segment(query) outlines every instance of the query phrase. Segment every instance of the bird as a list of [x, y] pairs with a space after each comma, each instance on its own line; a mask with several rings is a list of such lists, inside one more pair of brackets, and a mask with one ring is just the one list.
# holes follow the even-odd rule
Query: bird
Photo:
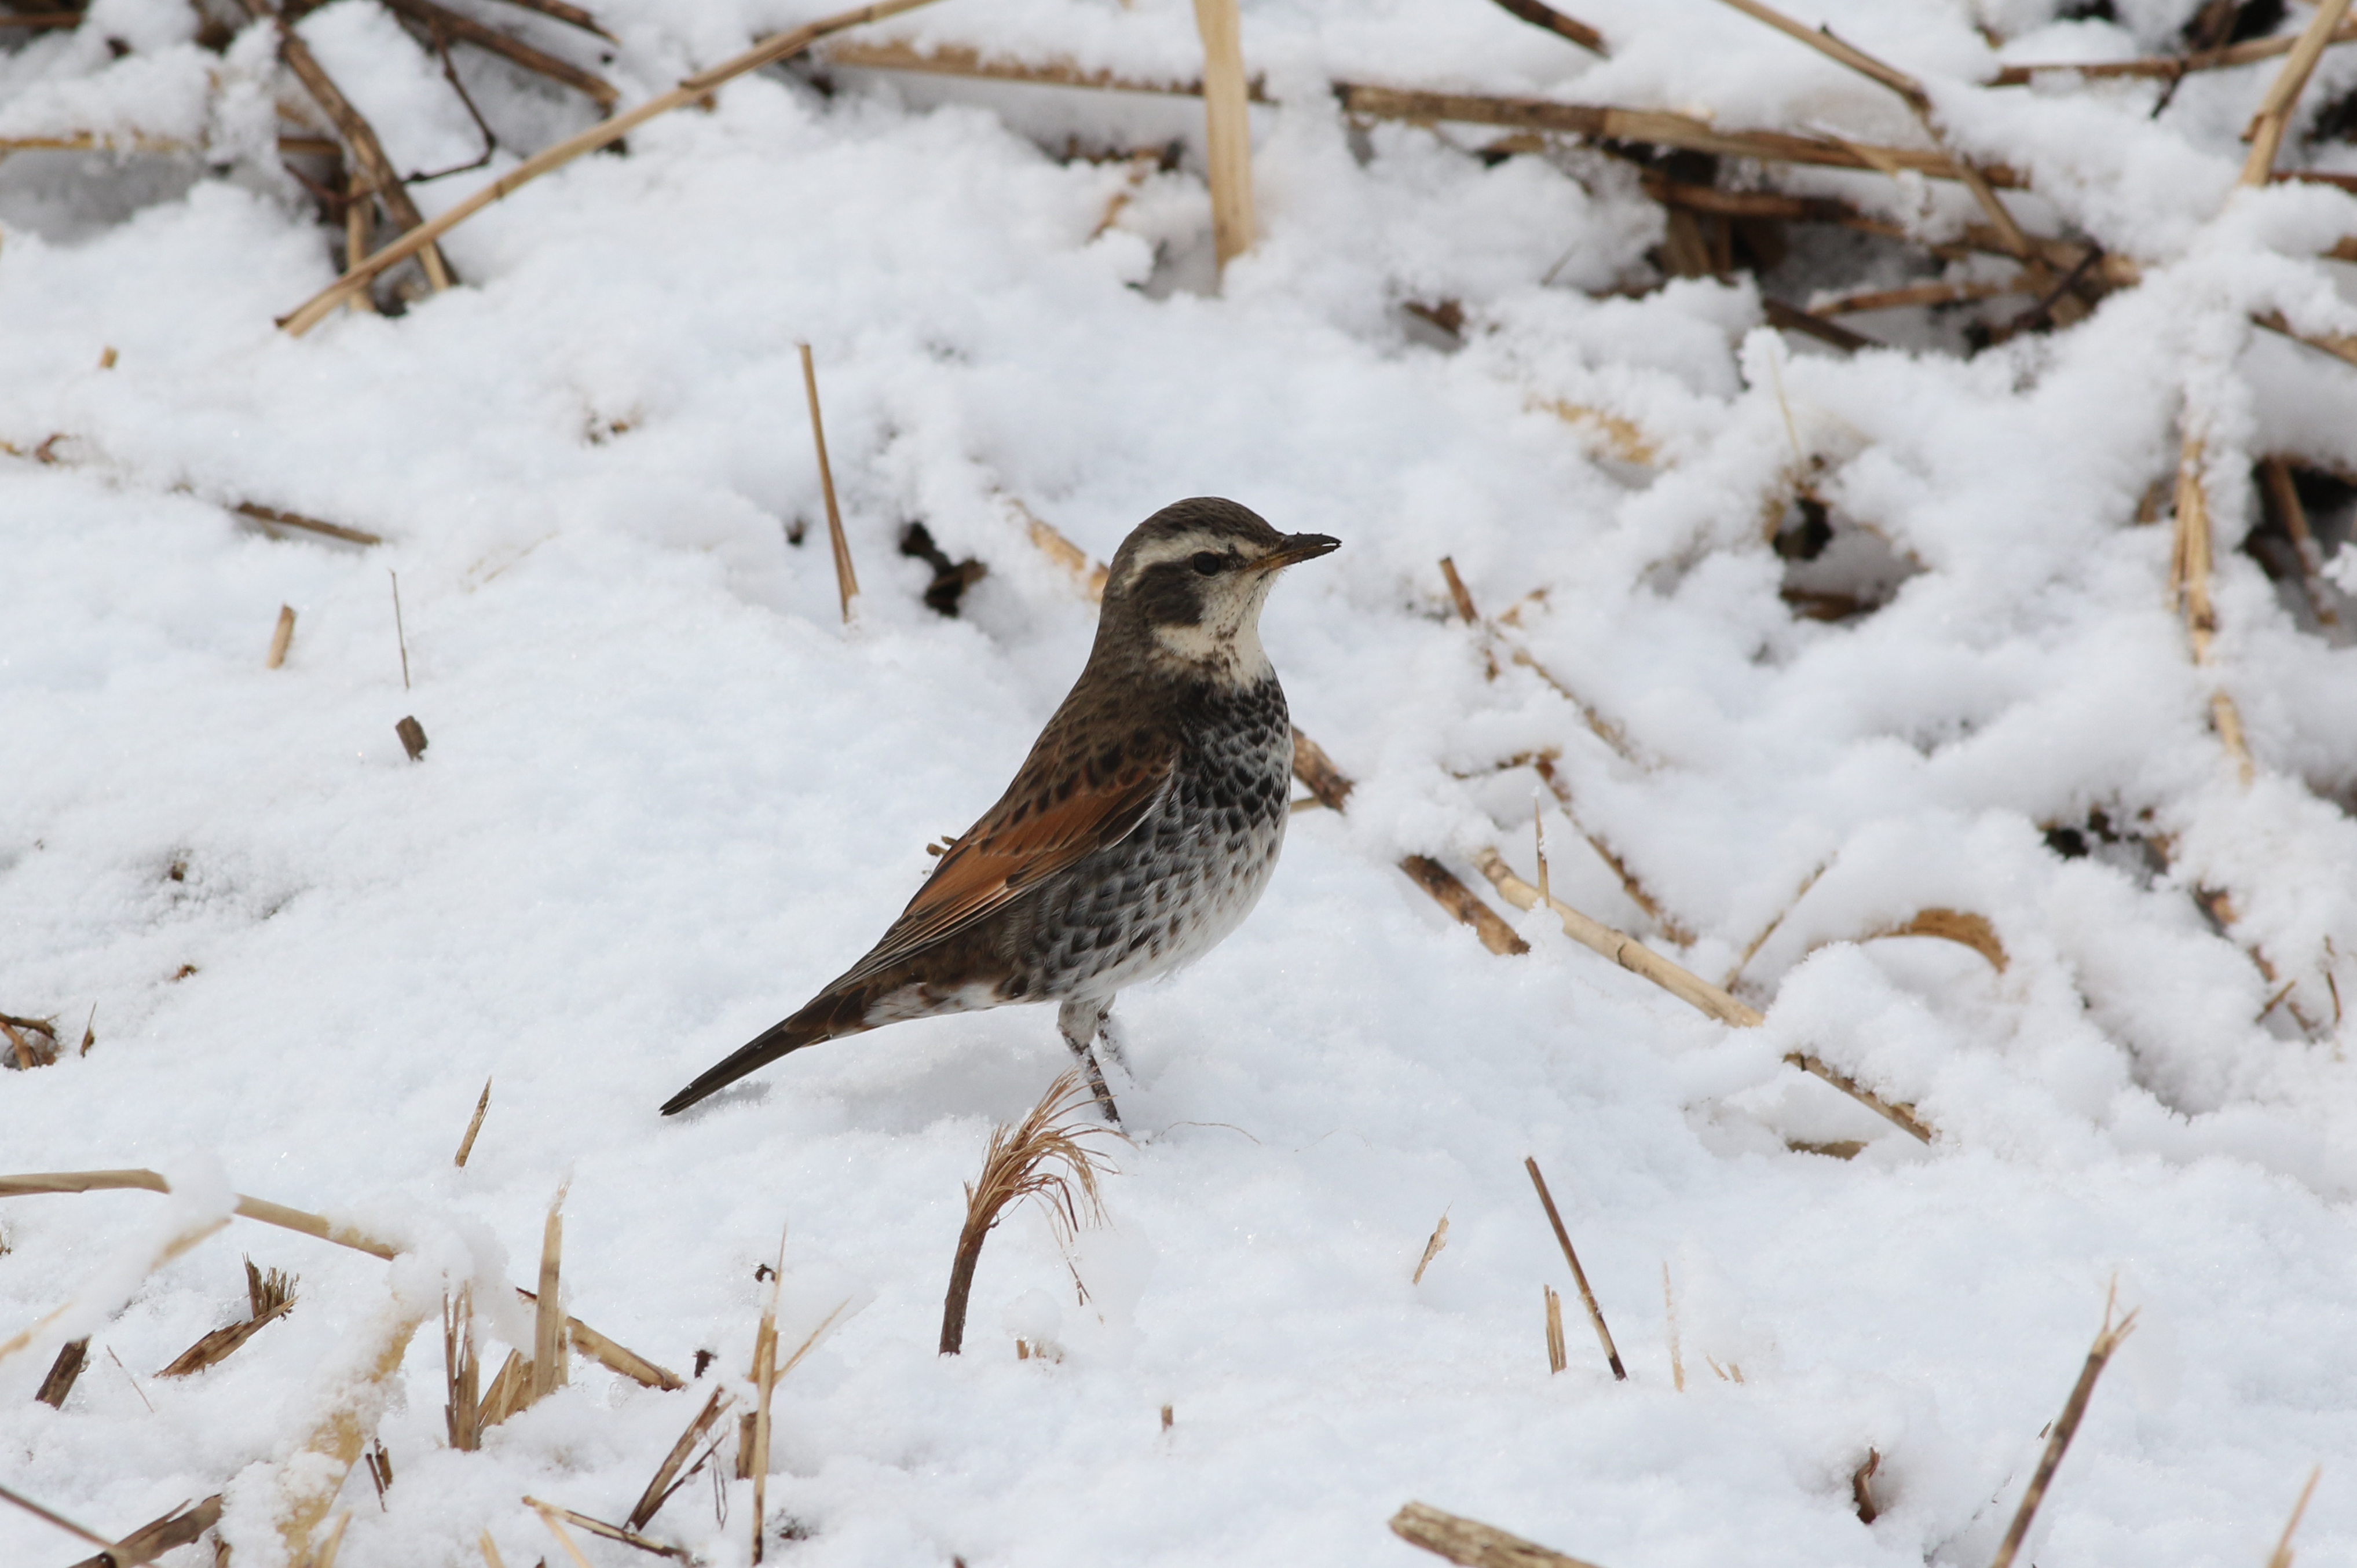
[[803, 1006], [701, 1074], [661, 1107], [672, 1116], [789, 1052], [898, 1022], [1018, 1004], [1058, 1003], [1058, 1026], [1106, 1121], [1120, 1124], [1094, 1047], [1122, 1061], [1107, 1017], [1118, 992], [1197, 960], [1232, 932], [1254, 908], [1275, 868], [1287, 820], [1294, 738], [1286, 698], [1257, 632], [1262, 607], [1280, 571], [1340, 548], [1330, 535], [1282, 532], [1234, 500], [1201, 496], [1167, 505], [1131, 531], [1110, 563], [1094, 642], [1084, 667], [999, 800], [947, 847], [907, 908], [865, 956]]

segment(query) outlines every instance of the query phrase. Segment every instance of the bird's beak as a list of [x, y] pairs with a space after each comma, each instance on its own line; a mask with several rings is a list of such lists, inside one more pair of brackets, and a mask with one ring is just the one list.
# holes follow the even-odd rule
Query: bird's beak
[[1248, 570], [1254, 572], [1269, 572], [1331, 553], [1340, 547], [1340, 541], [1322, 534], [1304, 533], [1286, 536], [1278, 549], [1249, 565]]

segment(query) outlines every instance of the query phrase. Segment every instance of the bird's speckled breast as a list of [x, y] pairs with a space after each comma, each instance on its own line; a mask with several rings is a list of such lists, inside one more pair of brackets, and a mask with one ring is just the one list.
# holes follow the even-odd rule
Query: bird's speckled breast
[[1204, 691], [1168, 790], [1135, 831], [1121, 842], [1085, 858], [1040, 890], [1012, 933], [1018, 972], [1008, 999], [1103, 996], [1184, 964], [1222, 940], [1249, 914], [1269, 880], [1279, 854], [1287, 817], [1292, 746], [1288, 713], [1281, 688], [1273, 675], [1248, 687]]

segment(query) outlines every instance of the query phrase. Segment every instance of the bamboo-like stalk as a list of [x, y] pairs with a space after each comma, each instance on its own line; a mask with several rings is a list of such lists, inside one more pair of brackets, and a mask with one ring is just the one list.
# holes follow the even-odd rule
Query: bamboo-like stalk
[[[691, 1563], [694, 1561], [683, 1548], [655, 1541], [629, 1528], [614, 1525], [575, 1510], [542, 1501], [527, 1495], [522, 1499], [541, 1514], [544, 1521], [564, 1521], [593, 1534], [653, 1555]], [[559, 1536], [576, 1561], [582, 1561], [578, 1551], [561, 1530]]]
[[[1881, 146], [1775, 131], [1724, 131], [1695, 116], [1672, 112], [1563, 102], [1555, 100], [1442, 92], [1345, 81], [1334, 85], [1345, 112], [1373, 118], [1417, 122], [1451, 121], [1569, 134], [1590, 140], [1645, 143], [1769, 163], [1791, 163], [1878, 172], [1910, 168], [1931, 177], [1962, 180], [1966, 177], [1958, 161], [1943, 150]], [[1992, 187], [2009, 188], [2026, 185], [2025, 177], [2005, 166], [1990, 165], [1977, 171]]]
[[[594, 1568], [564, 1527], [556, 1511], [549, 1506], [526, 1496], [523, 1500], [533, 1508], [544, 1525], [577, 1568]], [[759, 1530], [757, 1525], [757, 1550], [754, 1561], [759, 1562], [758, 1550]]]
[[454, 1303], [447, 1294], [443, 1305], [446, 1362], [446, 1434], [451, 1449], [459, 1452], [479, 1451], [485, 1415], [480, 1387], [480, 1364], [475, 1337], [470, 1286], [461, 1284]]
[[[411, 235], [419, 232], [425, 223], [370, 124], [350, 102], [283, 15], [271, 12], [260, 0], [241, 0], [250, 16], [274, 21], [278, 30], [280, 57], [334, 124], [358, 170], [364, 174], [371, 192], [397, 226]], [[455, 277], [430, 235], [406, 253], [421, 253], [421, 263], [433, 287], [438, 291], [451, 287]]]
[[1480, 1521], [1446, 1512], [1415, 1500], [1405, 1503], [1388, 1522], [1391, 1531], [1410, 1543], [1467, 1568], [1595, 1568], [1594, 1564], [1556, 1552]]
[[378, 273], [428, 246], [457, 224], [542, 175], [619, 139], [650, 119], [703, 100], [717, 87], [737, 77], [799, 53], [826, 35], [910, 10], [932, 0], [878, 0], [767, 38], [718, 66], [683, 79], [676, 87], [542, 151], [460, 200], [432, 220], [408, 231], [389, 245], [349, 267], [344, 274], [278, 322], [291, 335], [301, 336], [331, 312], [343, 297], [365, 285]]
[[[2005, 66], [1984, 85], [1998, 87], [2029, 85], [2040, 73], [2072, 72], [2085, 79], [2136, 77], [2175, 79], [2190, 73], [2238, 67], [2288, 53], [2299, 44], [2301, 35], [2282, 35], [2251, 39], [2188, 56], [2143, 57], [2122, 60], [2093, 62], [2043, 62]], [[2357, 41], [2357, 26], [2344, 23], [2333, 29], [2329, 44]]]
[[849, 624], [859, 590], [841, 518], [824, 435], [813, 354], [809, 343], [798, 344], [812, 430], [828, 525], [830, 543], [838, 586], [842, 619]]
[[1237, 0], [1194, 0], [1194, 12], [1204, 51], [1204, 92], [1208, 163], [1216, 256], [1219, 268], [1252, 248], [1256, 237], [1251, 169], [1247, 92]]
[[2009, 1568], [2029, 1530], [2042, 1498], [2084, 1414], [2095, 1385], [2110, 1357], [2132, 1330], [2137, 1315], [2133, 1309], [2115, 1326], [2112, 1319], [2113, 1301], [2107, 1297], [2103, 1325], [2089, 1351], [2079, 1378], [2055, 1423], [2015, 1517], [1993, 1560], [1992, 1568]]
[[1679, 1326], [1674, 1291], [1668, 1264], [1664, 1262], [1662, 1267], [1668, 1351], [1675, 1391], [1684, 1391], [1685, 1379], [1681, 1352]]
[[[364, 259], [371, 247], [376, 205], [358, 169], [347, 165], [344, 178], [344, 221], [348, 266]], [[354, 312], [377, 313], [378, 309], [372, 290], [360, 289], [347, 302]], [[343, 163], [340, 147], [337, 146], [338, 162]]]
[[[2185, 620], [2190, 649], [2195, 664], [2206, 671], [2212, 666], [2217, 618], [2210, 590], [2214, 540], [2201, 471], [2206, 455], [2201, 438], [2189, 434], [2185, 439], [2179, 470], [2169, 585]], [[2213, 725], [2244, 787], [2253, 783], [2256, 766], [2246, 744], [2238, 706], [2222, 684], [2213, 684], [2210, 703]]]
[[[866, 70], [888, 70], [1014, 81], [1032, 85], [1170, 95], [1201, 96], [1203, 86], [1200, 77], [1188, 80], [1133, 77], [1101, 69], [1085, 68], [1067, 60], [1027, 61], [989, 54], [971, 45], [936, 44], [920, 48], [897, 40], [845, 39], [829, 43], [822, 53], [827, 64]], [[1251, 102], [1266, 102], [1262, 82], [1254, 78], [1246, 84]]]
[[[296, 1444], [295, 1455], [279, 1468], [279, 1530], [290, 1561], [298, 1564], [312, 1559], [312, 1534], [327, 1517], [344, 1481], [374, 1432], [380, 1390], [397, 1374], [411, 1338], [425, 1316], [395, 1300], [380, 1321], [372, 1350], [354, 1358], [358, 1374], [339, 1387], [328, 1408]], [[324, 1466], [304, 1464], [306, 1457], [326, 1461]]]
[[[1765, 1021], [1762, 1013], [1637, 941], [1555, 898], [1543, 905], [1556, 916], [1567, 936], [1652, 983], [1711, 1017], [1735, 1027], [1755, 1027]], [[1882, 1098], [1805, 1052], [1788, 1052], [1783, 1059], [1830, 1084], [1926, 1144], [1933, 1134], [1908, 1105]], [[1542, 907], [1537, 889], [1514, 874], [1493, 847], [1476, 854], [1474, 863], [1507, 902], [1524, 910]]]
[[1618, 931], [1553, 897], [1542, 901], [1538, 889], [1514, 874], [1494, 848], [1486, 848], [1473, 855], [1474, 864], [1508, 903], [1524, 911], [1544, 907], [1555, 915], [1566, 935], [1601, 955], [1643, 977], [1709, 1015], [1737, 1027], [1751, 1027], [1763, 1022], [1764, 1015], [1738, 998]]
[[[1616, 1380], [1626, 1380], [1627, 1375], [1598, 1305], [1534, 1157], [1526, 1156], [1525, 1168], [1533, 1182], [1574, 1278], [1575, 1283], [1609, 1364]], [[1559, 1321], [1555, 1326], [1555, 1339], [1560, 1342]]]
[[562, 1206], [566, 1193], [561, 1187], [545, 1217], [535, 1304], [535, 1330], [529, 1402], [535, 1402], [569, 1381], [565, 1353], [565, 1335], [560, 1302], [560, 1280], [563, 1243]]
[[2261, 102], [2244, 135], [2252, 144], [2239, 181], [2244, 186], [2259, 186], [2267, 183], [2293, 111], [2324, 50], [2332, 40], [2349, 8], [2350, 0], [2320, 0]]
[[1558, 1374], [1567, 1369], [1567, 1356], [1565, 1343], [1559, 1296], [1551, 1285], [1542, 1284], [1544, 1314], [1545, 1343], [1550, 1373]]

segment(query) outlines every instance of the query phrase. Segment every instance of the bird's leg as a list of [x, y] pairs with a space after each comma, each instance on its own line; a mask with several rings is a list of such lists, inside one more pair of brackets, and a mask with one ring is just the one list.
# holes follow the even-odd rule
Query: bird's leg
[[1126, 1058], [1125, 1048], [1114, 1021], [1110, 1015], [1110, 1002], [1098, 1025], [1098, 1041], [1103, 1047], [1106, 1059], [1112, 1062], [1125, 1076], [1135, 1079], [1135, 1074]]
[[1092, 1047], [1110, 1007], [1110, 999], [1072, 998], [1064, 1002], [1060, 1007], [1058, 1022], [1062, 1037], [1084, 1070], [1095, 1101], [1103, 1111], [1108, 1122], [1117, 1128], [1122, 1124], [1119, 1114]]

